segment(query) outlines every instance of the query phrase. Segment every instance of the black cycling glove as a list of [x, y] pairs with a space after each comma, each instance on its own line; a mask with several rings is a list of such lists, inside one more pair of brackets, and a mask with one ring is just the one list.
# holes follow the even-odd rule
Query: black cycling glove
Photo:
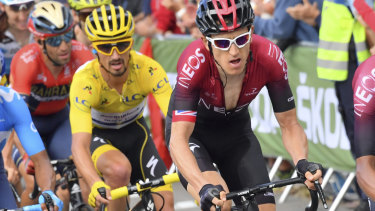
[[211, 184], [207, 184], [203, 186], [199, 192], [200, 200], [200, 204], [201, 210], [206, 211], [210, 211], [210, 207], [214, 205], [212, 202], [213, 198], [215, 197], [220, 198], [220, 192], [225, 190], [223, 188], [221, 185], [215, 185], [215, 186]]
[[316, 171], [320, 169], [321, 171], [322, 169], [322, 165], [318, 163], [310, 162], [305, 159], [302, 159], [298, 161], [296, 167], [297, 173], [304, 178], [305, 178], [305, 173], [308, 171], [312, 173], [313, 174], [315, 174]]

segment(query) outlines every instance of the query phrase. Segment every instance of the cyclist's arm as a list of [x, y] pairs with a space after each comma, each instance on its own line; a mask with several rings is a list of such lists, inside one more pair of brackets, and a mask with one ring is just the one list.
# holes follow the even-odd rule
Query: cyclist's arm
[[177, 168], [184, 176], [189, 183], [195, 190], [198, 193], [204, 185], [209, 183], [203, 176], [199, 168], [196, 160], [193, 154], [190, 150], [188, 143], [189, 138], [194, 130], [195, 123], [186, 121], [179, 121], [175, 122], [172, 122], [170, 145], [170, 150], [171, 156]]
[[44, 150], [40, 152], [30, 156], [30, 159], [33, 161], [35, 170], [35, 177], [38, 185], [41, 189], [42, 191], [51, 190], [53, 191], [55, 186], [55, 174], [50, 163], [50, 160], [47, 154], [46, 150]]
[[[364, 113], [359, 113], [357, 109], [354, 117], [355, 119], [354, 125], [355, 123], [354, 145], [356, 157], [356, 176], [358, 183], [367, 196], [374, 200], [375, 200], [375, 167], [374, 165], [375, 161], [375, 157], [373, 153], [375, 146], [374, 138], [375, 134], [374, 127], [375, 129], [375, 105], [371, 106], [374, 101], [372, 96], [369, 101], [367, 105], [361, 108]], [[354, 95], [354, 103], [363, 103], [358, 96]], [[354, 93], [361, 93], [359, 88], [364, 88], [358, 86]], [[356, 82], [361, 84], [362, 82], [359, 77]], [[362, 96], [370, 96], [366, 94]], [[371, 111], [371, 113], [365, 113]]]
[[375, 169], [373, 165], [375, 161], [375, 156], [371, 155], [367, 155], [369, 156], [362, 156], [356, 159], [356, 173], [357, 180], [361, 188], [366, 194], [367, 196], [373, 200], [375, 199], [375, 184], [374, 180], [375, 176]]
[[281, 130], [283, 143], [286, 149], [291, 156], [293, 161], [295, 165], [301, 159], [306, 159], [308, 150], [307, 138], [305, 133], [302, 127], [299, 123], [297, 119], [296, 112], [296, 108], [283, 112], [276, 112], [275, 115], [279, 123]]
[[15, 163], [12, 157], [13, 142], [13, 138], [15, 134], [14, 130], [13, 130], [6, 143], [2, 151], [2, 153], [4, 161], [4, 166], [7, 172], [8, 180], [10, 183], [14, 184], [18, 183], [19, 179], [19, 172]]
[[[101, 203], [108, 203], [108, 200], [103, 199], [100, 195], [96, 195], [95, 184], [102, 181], [97, 173], [91, 158], [90, 148], [92, 129], [92, 123], [91, 108], [95, 106], [98, 102], [100, 92], [95, 83], [88, 78], [84, 77], [79, 78], [81, 73], [77, 72], [73, 79], [70, 90], [70, 100], [71, 104], [70, 109], [70, 119], [72, 134], [72, 153], [74, 162], [78, 170], [91, 188], [91, 192], [89, 196], [89, 201], [90, 205]], [[90, 196], [94, 196], [94, 201], [90, 201]], [[107, 197], [110, 197], [110, 193], [107, 189]], [[85, 89], [85, 87], [93, 87], [89, 90]]]
[[42, 140], [31, 119], [31, 116], [28, 109], [26, 104], [18, 94], [14, 91], [11, 88], [9, 94], [13, 96], [13, 100], [8, 104], [6, 108], [8, 113], [12, 118], [14, 122], [14, 128], [23, 147], [28, 154], [31, 158], [34, 163], [36, 171], [36, 175], [38, 184], [42, 190], [54, 190], [54, 185], [55, 175], [44, 147]]
[[93, 163], [91, 158], [90, 147], [91, 139], [92, 135], [90, 133], [82, 132], [77, 132], [79, 133], [74, 133], [72, 136], [72, 153], [75, 165], [86, 181], [89, 185], [91, 187], [92, 187], [94, 183], [101, 180], [96, 171]]

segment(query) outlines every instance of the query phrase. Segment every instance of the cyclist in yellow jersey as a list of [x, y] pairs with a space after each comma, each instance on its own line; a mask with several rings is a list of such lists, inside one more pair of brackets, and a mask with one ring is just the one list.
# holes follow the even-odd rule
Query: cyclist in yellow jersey
[[[70, 117], [73, 137], [72, 144], [72, 153], [77, 167], [90, 186], [89, 204], [94, 207], [102, 203], [108, 204], [108, 210], [124, 210], [126, 206], [126, 198], [111, 200], [109, 190], [133, 183], [139, 180], [151, 179], [159, 177], [166, 173], [167, 169], [160, 157], [150, 136], [149, 130], [143, 117], [143, 112], [147, 95], [152, 93], [165, 116], [172, 90], [165, 72], [160, 64], [148, 57], [140, 54], [131, 49], [133, 42], [134, 24], [131, 13], [118, 6], [110, 4], [96, 9], [87, 18], [85, 24], [85, 30], [92, 46], [96, 51], [97, 58], [81, 66], [74, 76], [70, 91], [71, 108]], [[152, 194], [157, 209], [173, 210], [173, 196], [171, 184], [152, 190], [160, 193], [164, 199], [156, 194]], [[105, 186], [108, 200], [100, 196], [97, 190]]]

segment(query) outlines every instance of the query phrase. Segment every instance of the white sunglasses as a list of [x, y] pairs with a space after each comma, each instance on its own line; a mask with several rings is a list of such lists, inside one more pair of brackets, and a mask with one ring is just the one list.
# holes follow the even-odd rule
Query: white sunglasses
[[206, 37], [207, 40], [211, 42], [214, 47], [221, 50], [226, 51], [231, 47], [232, 43], [235, 43], [239, 49], [240, 48], [244, 47], [247, 43], [249, 43], [251, 39], [251, 34], [252, 30], [250, 28], [249, 32], [244, 33], [238, 36], [233, 39], [223, 38], [214, 38]]

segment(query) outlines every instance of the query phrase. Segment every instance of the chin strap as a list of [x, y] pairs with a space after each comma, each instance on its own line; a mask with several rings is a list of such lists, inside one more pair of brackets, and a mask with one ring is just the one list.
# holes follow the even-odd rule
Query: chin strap
[[222, 67], [217, 61], [214, 56], [213, 54], [211, 42], [208, 42], [208, 46], [211, 54], [213, 57], [215, 62], [220, 68], [223, 73], [224, 73], [225, 77], [225, 85], [223, 82], [223, 87], [225, 90], [225, 88], [227, 84], [227, 76], [224, 69]]
[[43, 42], [43, 52], [53, 64], [55, 66], [62, 66], [64, 65], [57, 62], [50, 57], [47, 52], [46, 45], [45, 41], [41, 41]]

